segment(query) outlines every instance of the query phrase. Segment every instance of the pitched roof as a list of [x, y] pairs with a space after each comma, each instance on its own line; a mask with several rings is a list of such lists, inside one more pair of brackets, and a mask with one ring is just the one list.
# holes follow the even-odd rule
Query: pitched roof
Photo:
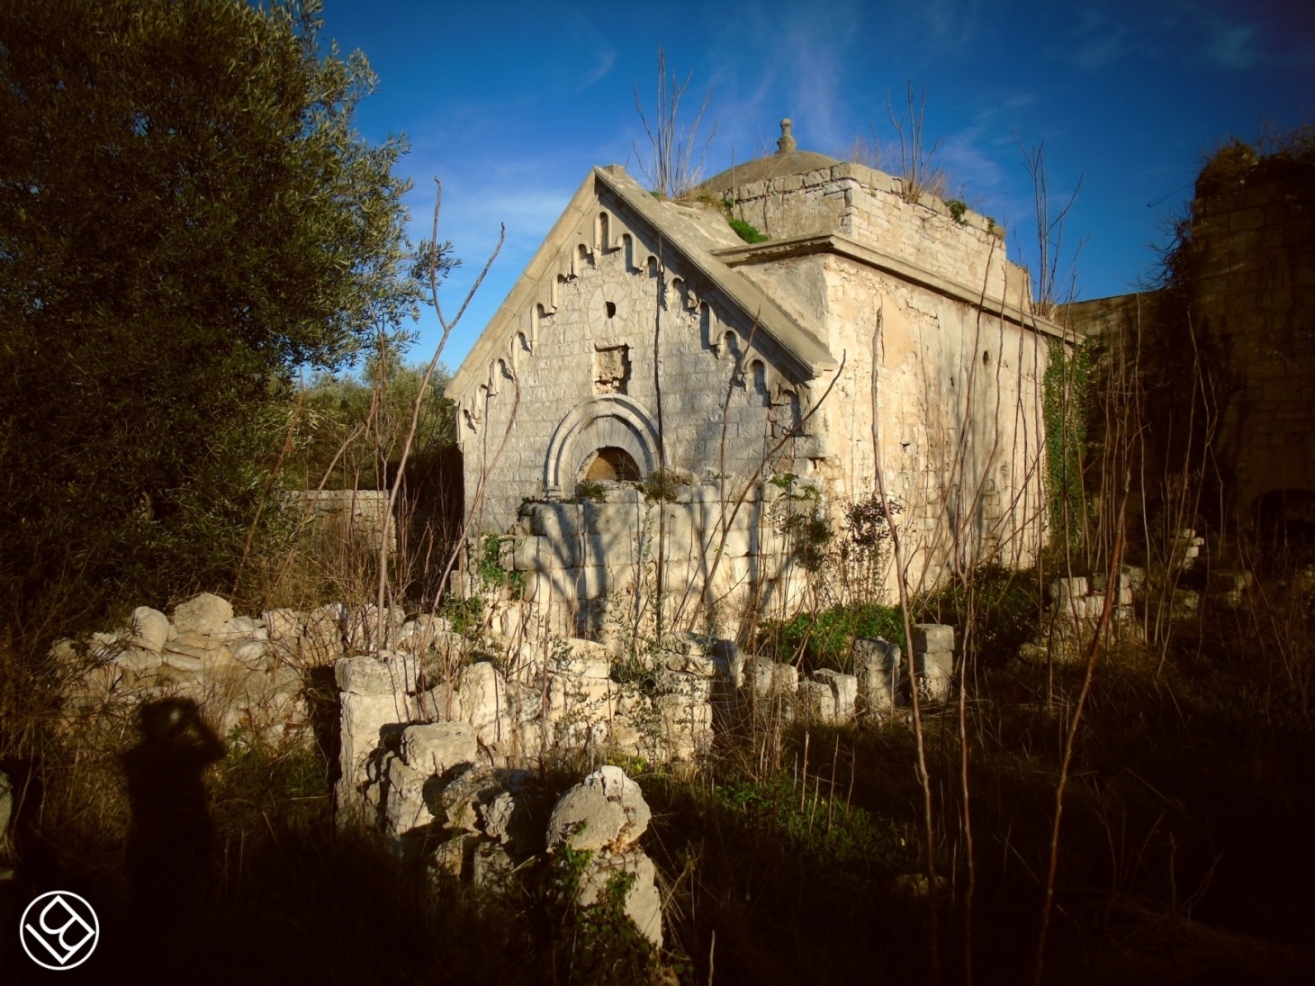
[[789, 312], [747, 276], [713, 254], [741, 243], [718, 212], [655, 199], [618, 165], [593, 168], [447, 385], [447, 395], [459, 400], [476, 380], [484, 379], [485, 370], [542, 295], [541, 282], [569, 264], [579, 226], [595, 217], [600, 206], [615, 213], [619, 220], [660, 240], [672, 263], [686, 279], [697, 279], [700, 296], [717, 300], [747, 324], [756, 324], [754, 347], [778, 358], [798, 379], [807, 380], [838, 365], [823, 339], [821, 328], [802, 314]]

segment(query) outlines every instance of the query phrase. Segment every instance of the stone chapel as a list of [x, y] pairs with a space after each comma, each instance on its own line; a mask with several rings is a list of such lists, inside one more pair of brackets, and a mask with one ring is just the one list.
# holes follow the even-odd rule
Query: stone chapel
[[[504, 563], [530, 575], [529, 596], [556, 600], [581, 631], [619, 593], [637, 607], [646, 557], [662, 560], [661, 591], [722, 601], [722, 613], [801, 604], [816, 560], [798, 548], [801, 536], [861, 539], [859, 518], [877, 495], [879, 469], [906, 547], [906, 570], [912, 584], [929, 584], [950, 567], [992, 560], [1011, 565], [1030, 564], [1044, 538], [1042, 382], [1050, 344], [1063, 342], [1060, 328], [1033, 312], [1028, 272], [1007, 259], [1003, 228], [956, 202], [946, 203], [879, 171], [797, 148], [786, 119], [777, 153], [723, 171], [680, 200], [657, 199], [616, 164], [591, 170], [451, 381], [471, 533], [508, 534]], [[889, 565], [878, 581], [889, 591]]]

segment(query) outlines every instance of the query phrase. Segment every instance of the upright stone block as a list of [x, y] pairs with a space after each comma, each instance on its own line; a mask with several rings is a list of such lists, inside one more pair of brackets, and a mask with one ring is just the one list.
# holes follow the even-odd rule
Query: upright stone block
[[860, 709], [867, 714], [889, 715], [896, 705], [902, 656], [900, 647], [881, 638], [856, 640], [852, 652]]
[[1055, 579], [1050, 585], [1049, 592], [1052, 602], [1057, 606], [1068, 607], [1073, 600], [1080, 599], [1088, 594], [1088, 580], [1084, 577]]
[[830, 685], [823, 680], [807, 679], [800, 682], [797, 691], [797, 698], [801, 713], [806, 719], [816, 723], [830, 724], [837, 720], [835, 701]]
[[857, 689], [858, 681], [857, 677], [829, 669], [821, 669], [814, 672], [812, 676], [815, 681], [825, 684], [831, 691], [835, 722], [846, 723], [853, 718], [856, 709]]
[[914, 654], [952, 652], [954, 648], [954, 628], [948, 625], [932, 624], [914, 624], [912, 628]]
[[361, 813], [365, 806], [364, 788], [369, 779], [369, 767], [380, 745], [383, 727], [408, 719], [408, 709], [404, 690], [391, 663], [367, 654], [360, 657], [339, 659], [335, 665], [335, 678], [340, 691], [340, 778], [337, 785], [338, 821], [343, 821]]
[[941, 702], [948, 698], [953, 680], [953, 627], [947, 625], [929, 624], [915, 624], [913, 628], [914, 669], [918, 677], [918, 685], [921, 695], [934, 702]]
[[478, 744], [473, 727], [468, 722], [440, 722], [408, 726], [402, 734], [402, 752], [407, 765], [427, 777], [442, 774], [458, 764], [477, 761], [478, 755]]

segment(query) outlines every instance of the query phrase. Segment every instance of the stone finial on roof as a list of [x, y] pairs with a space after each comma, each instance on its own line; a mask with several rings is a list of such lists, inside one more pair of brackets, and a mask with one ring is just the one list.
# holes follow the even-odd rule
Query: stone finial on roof
[[784, 118], [781, 122], [782, 135], [778, 141], [778, 149], [777, 154], [787, 154], [795, 151], [797, 146], [796, 142], [791, 133], [792, 121], [788, 118]]

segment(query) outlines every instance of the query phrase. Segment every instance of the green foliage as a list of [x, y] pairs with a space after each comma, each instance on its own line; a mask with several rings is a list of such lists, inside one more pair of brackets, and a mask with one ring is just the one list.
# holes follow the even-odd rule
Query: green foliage
[[677, 495], [677, 483], [671, 475], [655, 469], [640, 486], [641, 491], [648, 500], [656, 502], [675, 502]]
[[635, 874], [619, 870], [611, 875], [599, 900], [581, 908], [578, 904], [581, 881], [592, 857], [592, 852], [563, 846], [552, 853], [543, 899], [543, 926], [551, 939], [547, 944], [553, 960], [553, 981], [573, 984], [654, 983], [660, 978], [656, 951], [625, 913], [625, 900], [635, 880]]
[[2, 617], [25, 649], [39, 650], [37, 616], [55, 618], [62, 633], [99, 619], [115, 598], [164, 605], [170, 596], [203, 586], [227, 590], [287, 434], [288, 380], [295, 366], [337, 367], [415, 310], [416, 293], [405, 277], [404, 182], [390, 171], [404, 148], [395, 140], [371, 147], [352, 129], [354, 108], [375, 81], [363, 57], [319, 50], [315, 2], [259, 8], [237, 0], [13, 0], [0, 11], [0, 324], [0, 445], [6, 466], [0, 525], [6, 533], [0, 596], [13, 604]]
[[477, 570], [483, 586], [488, 589], [497, 589], [508, 588], [518, 597], [524, 590], [526, 582], [525, 572], [505, 569], [501, 561], [501, 550], [504, 539], [495, 534], [485, 534], [483, 541], [483, 550], [478, 562]]
[[1095, 359], [1093, 349], [1086, 344], [1068, 348], [1064, 343], [1051, 339], [1043, 382], [1043, 414], [1046, 433], [1046, 491], [1052, 547], [1060, 551], [1078, 551], [1085, 543], [1087, 505], [1083, 487], [1083, 462], [1088, 443], [1088, 421], [1095, 396], [1092, 385]]
[[955, 580], [938, 591], [926, 603], [936, 622], [950, 624], [956, 627], [956, 646], [961, 649], [971, 626], [971, 645], [973, 652], [993, 664], [1001, 666], [1017, 655], [1019, 647], [1034, 636], [1040, 620], [1040, 590], [1034, 570], [1014, 571], [998, 566], [990, 566], [973, 572], [966, 582]]
[[598, 503], [605, 502], [606, 498], [606, 488], [601, 482], [581, 481], [576, 485], [575, 497], [578, 501]]
[[438, 615], [449, 621], [455, 631], [470, 639], [474, 639], [483, 631], [484, 613], [484, 601], [479, 595], [464, 599], [450, 593], [442, 598], [437, 611]]
[[795, 558], [810, 572], [818, 572], [827, 560], [827, 549], [835, 535], [826, 519], [813, 511], [803, 512], [790, 511], [786, 516], [782, 525], [783, 531], [790, 536], [792, 549]]
[[826, 667], [848, 671], [850, 649], [855, 638], [870, 639], [880, 637], [898, 644], [908, 653], [901, 610], [873, 603], [856, 606], [838, 606], [816, 613], [801, 613], [785, 622], [766, 621], [758, 632], [761, 644], [772, 647], [780, 660], [792, 660], [797, 654], [805, 670]]
[[612, 660], [609, 676], [613, 681], [623, 684], [636, 684], [641, 694], [651, 697], [657, 694], [658, 681], [655, 669], [636, 656], [629, 655]]
[[744, 220], [728, 216], [728, 223], [738, 236], [747, 243], [753, 244], [767, 242], [770, 238], [751, 224]]
[[865, 499], [852, 502], [844, 510], [843, 529], [839, 549], [843, 575], [848, 585], [851, 599], [870, 599], [879, 598], [891, 555], [891, 529], [888, 515], [900, 515], [904, 509], [903, 503], [897, 499], [886, 500], [876, 493]]
[[299, 395], [300, 405], [294, 435], [295, 447], [283, 470], [284, 483], [295, 488], [317, 488], [323, 480], [327, 489], [380, 489], [396, 470], [411, 426], [418, 398], [420, 409], [409, 457], [411, 461], [430, 463], [455, 444], [455, 406], [443, 394], [449, 375], [445, 367], [439, 366], [420, 400], [424, 367], [402, 365], [395, 347], [388, 347], [382, 356], [376, 351], [366, 362], [362, 373], [318, 373]]
[[788, 773], [782, 772], [758, 782], [745, 778], [719, 784], [714, 795], [717, 805], [740, 819], [743, 824], [830, 864], [859, 864], [866, 867], [880, 862], [893, 867], [911, 862], [907, 838], [893, 821], [880, 822], [864, 809], [839, 803], [830, 804], [830, 789], [820, 788], [801, 792]]
[[950, 199], [946, 203], [951, 215], [955, 222], [962, 225], [965, 221], [964, 217], [968, 208], [966, 203], [959, 199]]

